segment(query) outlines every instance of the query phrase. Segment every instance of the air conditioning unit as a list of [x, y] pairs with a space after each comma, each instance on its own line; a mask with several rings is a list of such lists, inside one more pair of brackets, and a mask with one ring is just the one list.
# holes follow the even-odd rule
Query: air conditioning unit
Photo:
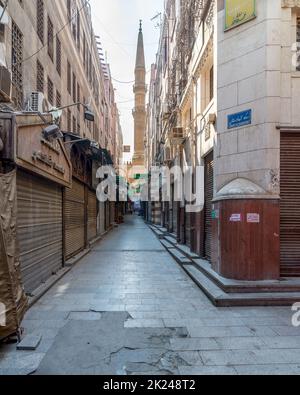
[[11, 100], [11, 91], [12, 87], [11, 78], [11, 74], [9, 70], [5, 67], [4, 66], [0, 66], [0, 89], [1, 101], [6, 102], [10, 102]]
[[30, 98], [30, 107], [31, 111], [35, 112], [39, 112], [41, 113], [49, 111], [49, 106], [47, 102], [44, 97], [43, 93], [39, 92], [32, 92]]

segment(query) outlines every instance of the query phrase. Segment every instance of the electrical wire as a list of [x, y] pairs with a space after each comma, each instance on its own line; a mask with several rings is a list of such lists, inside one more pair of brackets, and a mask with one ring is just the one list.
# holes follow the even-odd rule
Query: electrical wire
[[6, 0], [6, 2], [3, 8], [2, 15], [1, 13], [0, 20], [0, 24], [7, 8], [9, 0]]

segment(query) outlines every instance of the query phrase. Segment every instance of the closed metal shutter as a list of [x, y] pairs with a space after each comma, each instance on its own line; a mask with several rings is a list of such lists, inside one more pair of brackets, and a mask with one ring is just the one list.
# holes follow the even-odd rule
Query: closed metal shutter
[[187, 212], [185, 212], [185, 237], [187, 246], [191, 247], [191, 213]]
[[205, 243], [205, 257], [211, 262], [212, 242], [212, 204], [214, 189], [213, 187], [214, 183], [214, 166], [213, 151], [205, 159], [205, 239], [204, 237]]
[[63, 230], [62, 215], [62, 188], [56, 184], [44, 179], [19, 171], [18, 170], [17, 178], [18, 226], [17, 230], [20, 252], [20, 257], [22, 277], [26, 293], [30, 294], [60, 269], [63, 267]]
[[300, 133], [281, 133], [281, 181], [280, 185], [281, 191], [281, 214], [280, 218], [281, 226], [281, 273], [282, 277], [300, 276]]
[[65, 247], [66, 259], [70, 259], [85, 248], [85, 186], [74, 178], [72, 184], [72, 189], [66, 189], [65, 192], [64, 211], [65, 231]]
[[87, 233], [88, 241], [90, 241], [96, 238], [97, 234], [97, 201], [95, 192], [88, 190], [88, 205], [87, 210], [88, 216]]
[[100, 235], [104, 234], [105, 232], [105, 203], [103, 202], [99, 202], [99, 212], [98, 223], [99, 221], [98, 230]]
[[178, 204], [180, 203], [176, 202], [173, 202], [173, 234], [174, 232], [177, 236], [178, 228], [177, 230], [178, 218]]

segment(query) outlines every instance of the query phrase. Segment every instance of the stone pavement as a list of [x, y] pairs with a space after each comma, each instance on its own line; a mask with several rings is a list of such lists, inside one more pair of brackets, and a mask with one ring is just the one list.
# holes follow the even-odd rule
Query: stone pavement
[[293, 327], [291, 322], [293, 313], [290, 308], [216, 308], [210, 302], [163, 248], [159, 241], [141, 219], [133, 216], [127, 218], [126, 223], [115, 230], [104, 239], [27, 313], [23, 325], [27, 334], [42, 335], [42, 340], [36, 351], [16, 351], [16, 345], [0, 346], [0, 374], [50, 374], [54, 373], [97, 374], [105, 373], [126, 374], [147, 373], [162, 374], [300, 374], [300, 328]]

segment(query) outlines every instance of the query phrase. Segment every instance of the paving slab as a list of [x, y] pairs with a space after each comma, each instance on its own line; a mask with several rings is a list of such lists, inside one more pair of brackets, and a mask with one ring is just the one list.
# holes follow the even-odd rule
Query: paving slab
[[24, 337], [21, 342], [17, 345], [17, 350], [20, 351], [35, 351], [38, 347], [39, 346], [42, 339], [42, 335], [35, 335], [31, 334]]
[[91, 254], [86, 256], [39, 301], [29, 310], [23, 323], [25, 334], [42, 335], [42, 339], [36, 351], [16, 351], [16, 345], [0, 345], [0, 374], [32, 374], [35, 370], [39, 374], [64, 373], [77, 374], [155, 374], [159, 375], [180, 374], [204, 375], [217, 374], [251, 374], [259, 369], [258, 374], [299, 373], [300, 329], [292, 326], [292, 312], [290, 307], [216, 307], [211, 302], [163, 247], [153, 232], [138, 218], [132, 216], [95, 246]]

